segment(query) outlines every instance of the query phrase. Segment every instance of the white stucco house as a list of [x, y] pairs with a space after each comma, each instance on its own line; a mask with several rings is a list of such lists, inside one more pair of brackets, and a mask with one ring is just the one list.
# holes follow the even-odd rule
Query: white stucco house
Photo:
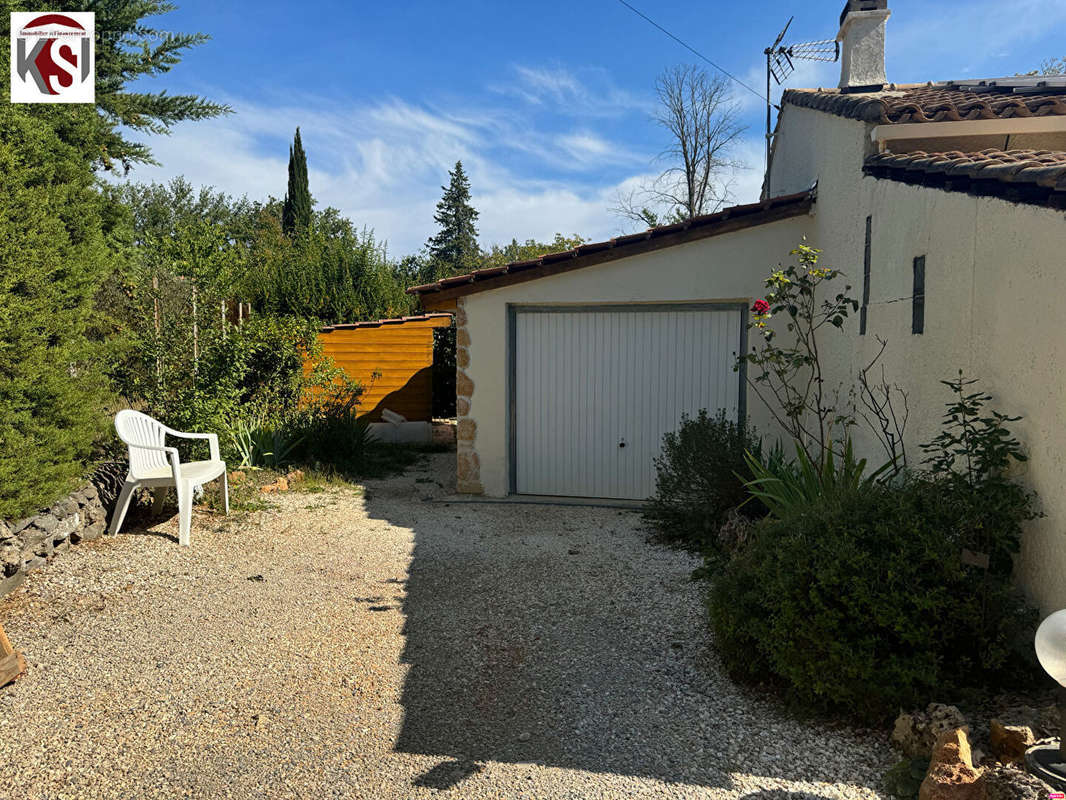
[[413, 288], [427, 311], [454, 310], [458, 327], [458, 490], [494, 496], [517, 494], [639, 499], [652, 493], [655, 457], [663, 432], [675, 429], [682, 412], [723, 408], [771, 432], [770, 417], [733, 368], [736, 353], [745, 351], [748, 308], [763, 292], [763, 279], [803, 238], [824, 251], [823, 262], [846, 272], [864, 306], [839, 336], [828, 336], [830, 369], [847, 376], [869, 361], [881, 337], [889, 343], [883, 362], [889, 378], [909, 392], [908, 441], [912, 455], [937, 432], [948, 392], [939, 382], [963, 371], [994, 396], [994, 407], [1025, 418], [1013, 428], [1030, 451], [1021, 478], [1038, 493], [1045, 516], [1032, 524], [1018, 567], [1032, 597], [1045, 609], [1066, 607], [1066, 117], [1066, 78], [1029, 78], [902, 85], [886, 84], [884, 73], [885, 0], [850, 0], [840, 30], [842, 77], [836, 89], [790, 90], [783, 96], [763, 201], [685, 222]]

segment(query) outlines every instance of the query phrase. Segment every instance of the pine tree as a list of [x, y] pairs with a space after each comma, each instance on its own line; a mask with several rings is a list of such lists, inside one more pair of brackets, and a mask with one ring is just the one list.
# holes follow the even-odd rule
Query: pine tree
[[441, 228], [427, 243], [427, 261], [425, 278], [427, 282], [466, 272], [476, 268], [480, 257], [480, 250], [477, 240], [478, 233], [475, 224], [479, 214], [470, 203], [470, 185], [460, 160], [453, 171], [449, 172], [450, 181], [448, 187], [442, 187], [444, 193], [438, 204], [434, 219]]
[[288, 168], [288, 183], [282, 211], [282, 227], [286, 235], [291, 238], [297, 238], [303, 235], [310, 229], [312, 216], [312, 203], [309, 187], [306, 157], [302, 144], [299, 127], [297, 127], [293, 144], [290, 148]]

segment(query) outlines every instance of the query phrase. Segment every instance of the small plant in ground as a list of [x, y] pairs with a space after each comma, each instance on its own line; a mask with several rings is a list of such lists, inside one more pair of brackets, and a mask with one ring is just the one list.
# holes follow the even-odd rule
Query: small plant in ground
[[[742, 479], [737, 475], [745, 471], [745, 450], [761, 455], [761, 444], [755, 429], [727, 418], [723, 410], [711, 417], [704, 409], [694, 417], [683, 416], [678, 431], [665, 434], [661, 454], [656, 460], [656, 490], [645, 511], [645, 519], [667, 539], [699, 547], [706, 545], [711, 541], [730, 510], [744, 504], [747, 494]], [[757, 515], [761, 507], [749, 503], [744, 509], [745, 513]]]
[[754, 479], [745, 482], [745, 488], [778, 518], [785, 518], [819, 502], [824, 502], [851, 492], [860, 491], [870, 488], [894, 466], [890, 462], [871, 472], [867, 472], [867, 460], [855, 457], [850, 439], [845, 442], [842, 452], [838, 457], [830, 445], [821, 455], [819, 463], [812, 462], [806, 451], [796, 443], [796, 462], [787, 462], [782, 459], [777, 459], [764, 464], [761, 458], [750, 453], [745, 453], [745, 462]]
[[290, 462], [293, 454], [300, 443], [300, 439], [293, 439], [281, 428], [266, 423], [261, 415], [249, 421], [239, 421], [230, 434], [233, 445], [240, 457], [240, 467], [263, 467], [276, 469]]

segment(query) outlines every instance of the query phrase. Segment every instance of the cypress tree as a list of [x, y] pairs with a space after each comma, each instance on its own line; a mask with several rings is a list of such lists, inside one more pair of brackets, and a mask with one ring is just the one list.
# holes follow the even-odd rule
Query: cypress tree
[[444, 193], [438, 204], [434, 219], [441, 228], [427, 243], [428, 260], [427, 273], [423, 277], [431, 281], [450, 276], [464, 273], [476, 268], [480, 255], [475, 224], [479, 215], [470, 203], [470, 183], [459, 160], [454, 169], [449, 172], [449, 185], [441, 188]]
[[297, 127], [293, 144], [290, 148], [288, 168], [288, 183], [282, 211], [282, 229], [289, 238], [296, 238], [307, 232], [311, 227], [312, 205], [309, 187], [306, 157], [302, 144], [299, 127]]

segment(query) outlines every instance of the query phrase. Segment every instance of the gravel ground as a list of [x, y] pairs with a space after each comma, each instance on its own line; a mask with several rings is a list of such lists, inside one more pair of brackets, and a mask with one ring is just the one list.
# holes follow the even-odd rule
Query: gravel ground
[[692, 557], [647, 542], [636, 513], [611, 509], [446, 502], [454, 456], [441, 453], [400, 477], [367, 483], [366, 492], [350, 489], [277, 495], [273, 509], [227, 519], [203, 513], [194, 520], [192, 548], [176, 546], [176, 519], [76, 547], [0, 603], [0, 619], [31, 665], [26, 676], [0, 693], [0, 797], [394, 798], [445, 797], [482, 798], [877, 798], [879, 776], [892, 760], [883, 735], [794, 721], [722, 676], [711, 653], [698, 587], [688, 581]]

